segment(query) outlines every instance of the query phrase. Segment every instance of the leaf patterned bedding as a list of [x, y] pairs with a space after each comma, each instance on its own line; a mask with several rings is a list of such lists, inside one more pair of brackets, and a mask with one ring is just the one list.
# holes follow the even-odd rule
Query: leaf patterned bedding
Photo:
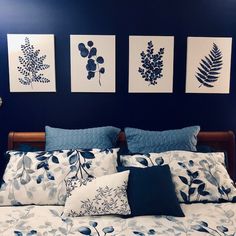
[[206, 204], [199, 203], [190, 205], [182, 204], [181, 206], [186, 216], [182, 217], [154, 216], [142, 216], [125, 219], [120, 217], [114, 216], [84, 217], [66, 218], [62, 218], [61, 214], [63, 210], [63, 206], [32, 206], [10, 207], [0, 207], [0, 236], [9, 236], [13, 235], [20, 236], [29, 236], [33, 235], [42, 236], [77, 235], [102, 236], [130, 236], [134, 235], [143, 236], [155, 235], [172, 236], [174, 235], [179, 236], [183, 235], [192, 236], [210, 235], [217, 236], [236, 236], [236, 203]]

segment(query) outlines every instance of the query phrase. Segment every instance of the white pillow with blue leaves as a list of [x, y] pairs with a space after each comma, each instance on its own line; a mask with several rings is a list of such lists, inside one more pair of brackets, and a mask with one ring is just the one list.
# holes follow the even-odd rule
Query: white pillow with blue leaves
[[116, 162], [118, 149], [103, 150], [97, 149], [90, 150], [69, 150], [46, 152], [30, 152], [8, 151], [7, 155], [10, 159], [5, 171], [3, 178], [3, 182], [0, 191], [0, 205], [26, 205], [30, 204], [45, 205], [64, 205], [66, 197], [66, 188], [65, 179], [75, 178], [75, 175], [79, 179], [86, 177], [89, 178], [110, 174], [116, 172]]
[[188, 203], [197, 202], [213, 202], [236, 201], [236, 189], [225, 167], [225, 158], [224, 153], [220, 152], [212, 153], [200, 153], [184, 151], [167, 151], [169, 152], [154, 153], [139, 155], [140, 154], [125, 156], [121, 156], [121, 161], [124, 166], [131, 166], [144, 168], [156, 165], [160, 165], [169, 164], [175, 186], [177, 196], [180, 202]]
[[127, 187], [128, 183], [129, 171], [122, 172], [100, 177], [92, 180], [85, 185], [80, 186], [80, 181], [75, 182], [73, 188], [68, 189], [68, 196], [66, 201], [64, 210], [63, 217], [73, 217], [86, 216], [115, 214], [122, 215], [129, 215], [131, 212], [127, 196]]

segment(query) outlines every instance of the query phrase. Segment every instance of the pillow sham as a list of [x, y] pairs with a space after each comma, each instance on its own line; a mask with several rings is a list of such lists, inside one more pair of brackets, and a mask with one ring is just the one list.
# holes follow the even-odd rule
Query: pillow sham
[[127, 141], [128, 148], [131, 153], [140, 153], [161, 152], [173, 150], [177, 150], [196, 151], [197, 138], [197, 134], [201, 131], [199, 126], [191, 126], [193, 127], [188, 127], [181, 129], [174, 130], [158, 131], [151, 131], [143, 130], [135, 128], [125, 128], [125, 133]]
[[70, 151], [41, 152], [31, 152], [9, 151], [5, 154], [9, 159], [3, 178], [3, 182], [0, 191], [0, 205], [17, 205], [40, 204], [62, 204], [64, 198], [65, 201], [65, 186], [63, 192], [64, 178], [66, 177], [66, 173], [70, 171], [67, 158], [70, 154]]
[[82, 183], [87, 180], [100, 176], [117, 172], [116, 169], [116, 162], [118, 149], [103, 150], [97, 149], [91, 150], [68, 150], [48, 152], [24, 152], [12, 151], [6, 152], [10, 159], [7, 165], [3, 178], [3, 183], [0, 190], [0, 205], [26, 205], [30, 204], [47, 205], [64, 205], [66, 197], [66, 188], [65, 179], [78, 178]]
[[156, 153], [152, 153], [144, 155], [121, 156], [121, 161], [124, 166], [144, 167], [167, 164], [169, 165], [175, 186], [177, 196], [180, 202], [188, 203], [197, 202], [213, 202], [236, 201], [236, 189], [233, 184], [233, 182], [230, 178], [225, 167], [224, 160], [224, 153], [217, 152], [215, 153], [200, 153], [184, 151], [168, 151], [170, 152]]
[[131, 210], [131, 216], [150, 215], [159, 215], [180, 216], [184, 216], [176, 195], [175, 190], [174, 183], [173, 185], [170, 169], [168, 165], [161, 166], [155, 166], [147, 168], [125, 167], [117, 167], [118, 172], [130, 170], [130, 173], [128, 183], [128, 187], [127, 191], [129, 203]]
[[127, 187], [128, 181], [129, 171], [125, 171], [123, 172], [110, 175], [106, 175], [93, 180], [85, 185], [81, 186], [79, 181], [75, 183], [74, 188], [70, 192], [66, 200], [63, 217], [73, 217], [84, 216], [103, 215], [114, 214], [123, 215], [127, 215], [131, 213], [130, 208], [127, 197]]
[[48, 126], [45, 127], [46, 137], [46, 145], [45, 150], [48, 151], [68, 149], [89, 148], [89, 149], [94, 148], [100, 149], [115, 148], [117, 139], [120, 129], [115, 127], [110, 126], [85, 129], [76, 129], [72, 130], [68, 129], [53, 128]]

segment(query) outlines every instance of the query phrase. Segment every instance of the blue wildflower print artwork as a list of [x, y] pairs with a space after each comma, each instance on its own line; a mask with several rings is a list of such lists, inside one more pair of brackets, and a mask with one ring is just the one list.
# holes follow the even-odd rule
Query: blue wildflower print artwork
[[9, 70], [10, 78], [10, 92], [46, 92], [55, 91], [55, 69], [54, 46], [54, 35], [26, 35], [13, 35], [9, 34], [8, 37]]
[[101, 77], [105, 72], [105, 68], [101, 66], [104, 62], [104, 58], [102, 56], [98, 56], [97, 53], [97, 49], [94, 45], [93, 41], [88, 41], [87, 44], [87, 48], [86, 45], [83, 43], [79, 43], [78, 48], [80, 52], [81, 57], [86, 58], [87, 58], [86, 70], [88, 71], [87, 79], [90, 80], [96, 77], [97, 74], [98, 76], [99, 84], [101, 87]]
[[154, 47], [152, 41], [149, 41], [148, 44], [146, 52], [146, 54], [143, 50], [140, 55], [141, 55], [141, 61], [142, 65], [138, 70], [142, 77], [145, 81], [149, 82], [148, 85], [155, 85], [157, 84], [157, 80], [163, 77], [162, 71], [163, 69], [163, 62], [164, 48], [160, 48], [158, 52], [159, 53], [154, 54]]
[[222, 55], [221, 51], [215, 43], [213, 43], [213, 47], [209, 54], [203, 59], [201, 59], [200, 66], [198, 67], [198, 71], [196, 74], [196, 79], [200, 82], [199, 89], [201, 86], [205, 86], [210, 88], [214, 87], [214, 83], [218, 80], [220, 72], [223, 66]]
[[174, 48], [174, 36], [130, 36], [129, 39], [129, 93], [172, 93], [173, 89], [173, 70]]
[[31, 45], [30, 41], [28, 37], [25, 37], [25, 44], [20, 46], [22, 47], [21, 48], [23, 56], [18, 57], [20, 66], [16, 66], [18, 70], [22, 76], [22, 77], [18, 78], [20, 83], [26, 86], [31, 86], [32, 90], [33, 88], [33, 83], [49, 83], [50, 81], [49, 79], [44, 77], [43, 71], [49, 68], [51, 66], [47, 64], [44, 64], [44, 60], [45, 60], [47, 56], [45, 55], [40, 56], [40, 49], [35, 50], [34, 45]]
[[226, 94], [230, 92], [230, 76], [231, 58], [232, 38], [222, 38], [200, 37], [188, 37], [187, 58], [186, 88], [186, 93], [205, 93]]
[[70, 40], [71, 48], [70, 46], [71, 54], [71, 92], [97, 92], [101, 93], [106, 92], [115, 92], [115, 36], [111, 35], [71, 35]]

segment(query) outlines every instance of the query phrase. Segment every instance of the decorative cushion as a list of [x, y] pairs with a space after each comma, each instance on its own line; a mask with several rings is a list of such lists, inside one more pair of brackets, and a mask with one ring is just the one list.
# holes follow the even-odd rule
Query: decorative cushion
[[141, 153], [160, 152], [173, 150], [177, 150], [196, 151], [197, 138], [197, 134], [201, 131], [199, 126], [193, 126], [191, 127], [187, 127], [182, 129], [162, 131], [149, 131], [133, 128], [125, 128], [125, 133], [127, 141], [128, 148], [131, 153]]
[[117, 167], [118, 171], [123, 171], [130, 170], [127, 193], [132, 215], [130, 216], [151, 215], [159, 215], [180, 216], [184, 216], [179, 203], [175, 192], [175, 188], [172, 179], [170, 169], [168, 165], [164, 165], [162, 166], [155, 166], [148, 168], [122, 167]]
[[0, 205], [16, 205], [39, 204], [62, 204], [65, 200], [65, 186], [63, 189], [65, 175], [70, 171], [68, 163], [68, 155], [70, 155], [70, 151], [41, 152], [32, 152], [10, 151], [5, 154], [10, 158], [3, 177], [3, 181], [0, 192]]
[[127, 186], [128, 182], [129, 170], [124, 172], [100, 177], [89, 182], [88, 181], [86, 185], [80, 186], [80, 181], [77, 181], [72, 189], [71, 189], [66, 201], [64, 210], [63, 215], [65, 217], [69, 216], [70, 217], [100, 215], [116, 214], [121, 215], [127, 215], [131, 213], [127, 197]]
[[200, 153], [184, 151], [168, 151], [170, 152], [156, 153], [152, 153], [144, 155], [121, 156], [121, 161], [124, 166], [145, 167], [168, 164], [170, 168], [175, 186], [177, 196], [180, 202], [188, 203], [195, 202], [213, 202], [236, 201], [236, 189], [233, 184], [233, 182], [230, 178], [225, 167], [224, 160], [224, 153]]
[[10, 159], [9, 161], [3, 177], [3, 183], [0, 190], [0, 205], [25, 205], [29, 204], [50, 205], [64, 205], [66, 196], [66, 190], [65, 179], [70, 179], [79, 175], [91, 179], [95, 176], [101, 176], [105, 174], [116, 173], [116, 161], [118, 149], [103, 150], [97, 149], [92, 150], [70, 150], [47, 152], [24, 152], [12, 151], [6, 152]]
[[47, 126], [45, 127], [46, 137], [46, 151], [60, 150], [71, 149], [76, 149], [80, 148], [85, 149], [89, 149], [93, 148], [102, 149], [115, 148], [117, 139], [120, 129], [115, 127], [110, 127], [112, 126], [94, 128], [84, 129], [72, 130], [66, 129], [54, 128]]

